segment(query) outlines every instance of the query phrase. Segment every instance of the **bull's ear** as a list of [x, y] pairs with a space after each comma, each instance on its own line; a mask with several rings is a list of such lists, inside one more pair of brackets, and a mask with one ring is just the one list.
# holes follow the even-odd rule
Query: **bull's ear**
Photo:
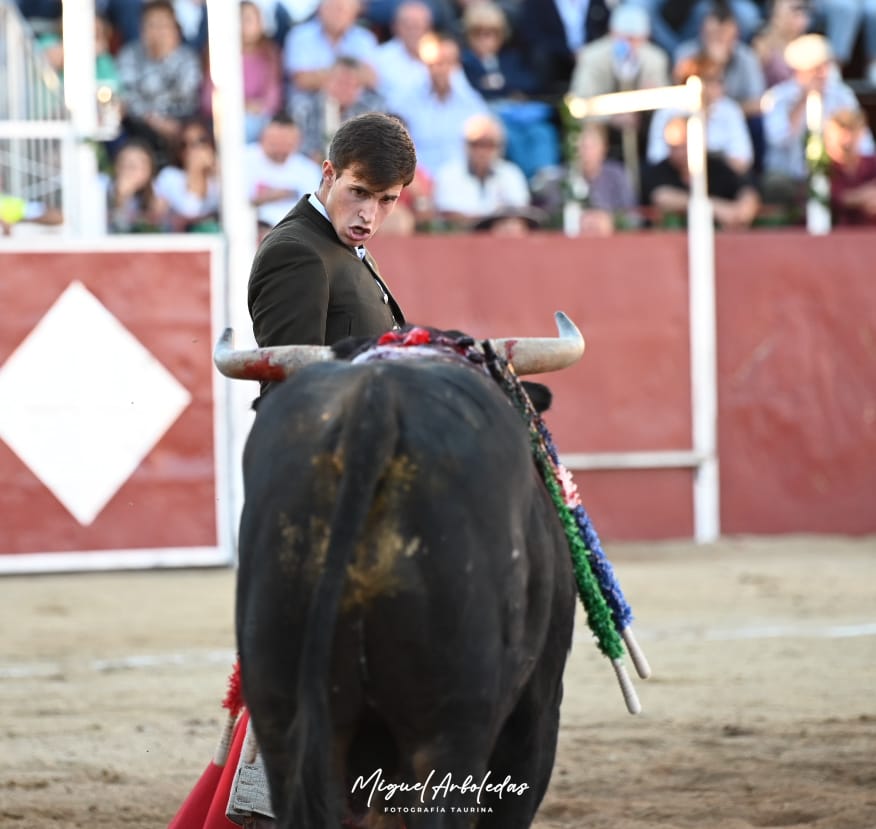
[[336, 359], [345, 360], [349, 359], [354, 356], [362, 349], [367, 346], [373, 345], [375, 337], [356, 337], [350, 336], [333, 343], [331, 347]]
[[552, 402], [552, 392], [546, 385], [539, 383], [528, 381], [522, 381], [522, 384], [526, 391], [533, 405], [537, 412], [544, 412], [548, 410]]

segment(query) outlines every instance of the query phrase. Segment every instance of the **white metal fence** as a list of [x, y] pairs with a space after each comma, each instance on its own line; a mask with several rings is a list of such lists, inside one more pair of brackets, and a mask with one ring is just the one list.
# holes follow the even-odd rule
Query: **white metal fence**
[[70, 183], [65, 181], [65, 170], [72, 169], [73, 131], [64, 102], [63, 89], [59, 78], [35, 43], [33, 33], [13, 2], [0, 0], [0, 192], [64, 211], [65, 192], [69, 192]]

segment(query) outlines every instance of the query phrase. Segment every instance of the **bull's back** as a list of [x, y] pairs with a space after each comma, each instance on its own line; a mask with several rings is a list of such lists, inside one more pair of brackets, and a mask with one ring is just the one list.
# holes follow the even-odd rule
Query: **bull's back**
[[[426, 639], [439, 648], [445, 643], [464, 643], [468, 626], [516, 641], [524, 636], [526, 613], [539, 612], [554, 579], [555, 557], [535, 550], [537, 543], [550, 552], [563, 543], [556, 519], [533, 465], [527, 431], [520, 416], [489, 377], [457, 365], [383, 362], [362, 365], [332, 364], [311, 367], [286, 382], [265, 399], [254, 425], [245, 456], [245, 505], [239, 540], [242, 584], [258, 576], [268, 592], [282, 584], [286, 618], [296, 627], [304, 623], [303, 612], [316, 580], [323, 571], [339, 489], [346, 478], [362, 478], [368, 471], [355, 465], [373, 463], [378, 481], [344, 573], [343, 614], [370, 618], [385, 640], [398, 638], [398, 619], [404, 620], [408, 638]], [[369, 418], [372, 437], [392, 431], [391, 450], [378, 457], [369, 456], [368, 447], [342, 446], [341, 439], [353, 416]], [[432, 613], [434, 605], [448, 608], [447, 613]]]
[[[446, 730], [449, 719], [490, 746], [542, 655], [554, 612], [559, 607], [569, 623], [552, 632], [564, 653], [571, 632], [571, 575], [565, 541], [544, 488], [533, 466], [529, 437], [518, 413], [490, 378], [455, 364], [329, 364], [306, 369], [273, 391], [260, 407], [245, 453], [245, 503], [240, 532], [238, 635], [246, 691], [257, 695], [278, 722], [294, 716], [303, 682], [323, 682], [319, 676], [302, 676], [315, 621], [331, 634], [324, 688], [329, 689], [334, 729], [357, 729], [366, 710], [391, 742]], [[315, 620], [312, 611], [327, 581], [338, 586], [337, 600], [329, 614]], [[250, 676], [259, 676], [259, 690], [246, 689], [247, 663]], [[339, 536], [349, 533], [347, 548], [338, 558]]]

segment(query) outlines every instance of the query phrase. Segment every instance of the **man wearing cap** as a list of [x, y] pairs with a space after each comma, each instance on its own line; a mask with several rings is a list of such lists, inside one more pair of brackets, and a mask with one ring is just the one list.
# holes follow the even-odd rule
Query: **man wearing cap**
[[[800, 198], [800, 190], [808, 177], [804, 150], [807, 132], [806, 102], [810, 92], [817, 92], [821, 98], [822, 121], [840, 109], [859, 110], [860, 105], [852, 89], [843, 82], [834, 61], [828, 40], [823, 35], [807, 34], [795, 39], [785, 49], [785, 60], [794, 72], [793, 77], [769, 89], [764, 97], [764, 129], [767, 148], [764, 163], [763, 187], [765, 199], [771, 202], [786, 202]], [[867, 129], [862, 136], [860, 150], [864, 155], [875, 152], [872, 133]]]
[[[649, 41], [650, 27], [648, 12], [642, 7], [626, 2], [614, 7], [609, 22], [609, 33], [578, 51], [570, 88], [572, 96], [584, 98], [621, 91], [651, 88], [669, 85], [669, 61], [665, 51]], [[629, 112], [611, 116], [604, 121], [609, 125], [609, 143], [612, 155], [622, 157], [630, 172], [635, 191], [639, 191], [639, 166], [640, 148], [646, 140], [650, 113]]]
[[664, 86], [670, 84], [668, 57], [664, 51], [649, 41], [650, 25], [648, 14], [642, 7], [622, 4], [614, 8], [610, 18], [608, 34], [583, 47], [578, 51], [570, 88], [571, 95], [584, 98], [625, 90]]

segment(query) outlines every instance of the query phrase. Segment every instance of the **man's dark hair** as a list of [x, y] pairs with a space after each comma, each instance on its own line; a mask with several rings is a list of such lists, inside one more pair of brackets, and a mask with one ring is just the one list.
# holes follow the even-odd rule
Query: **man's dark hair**
[[356, 168], [356, 174], [376, 189], [383, 190], [400, 183], [406, 186], [413, 180], [416, 167], [416, 154], [413, 142], [406, 128], [398, 118], [380, 112], [370, 112], [348, 120], [341, 125], [331, 141], [328, 157], [338, 174], [347, 169]]

